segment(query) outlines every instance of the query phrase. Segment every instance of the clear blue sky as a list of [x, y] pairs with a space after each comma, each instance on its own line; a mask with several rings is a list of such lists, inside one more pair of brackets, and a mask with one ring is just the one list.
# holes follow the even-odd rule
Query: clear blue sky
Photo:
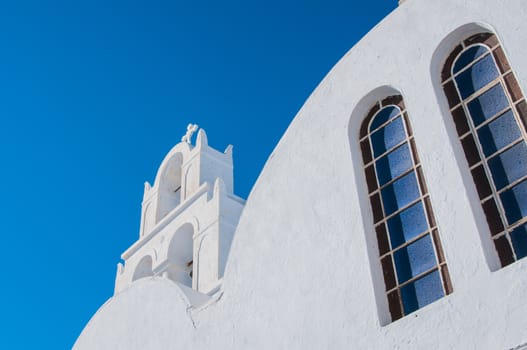
[[137, 239], [144, 180], [152, 181], [163, 157], [184, 133], [188, 122], [197, 123], [207, 131], [210, 145], [219, 149], [234, 144], [235, 192], [246, 198], [267, 158], [298, 110], [327, 72], [357, 41], [396, 6], [397, 0], [345, 1], [181, 1], [177, 0], [123, 1], [45, 1], [17, 0], [0, 3], [0, 152], [3, 170], [0, 175], [4, 187], [0, 213], [3, 251], [0, 260], [4, 273], [1, 284], [2, 310], [0, 340], [0, 349], [69, 349], [91, 316], [112, 295], [116, 268], [121, 253]]

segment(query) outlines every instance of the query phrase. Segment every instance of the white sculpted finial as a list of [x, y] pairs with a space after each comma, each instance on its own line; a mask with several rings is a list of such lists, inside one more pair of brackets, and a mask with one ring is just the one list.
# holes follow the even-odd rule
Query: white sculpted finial
[[191, 139], [193, 134], [197, 131], [198, 127], [198, 125], [196, 124], [188, 124], [186, 134], [181, 138], [181, 142], [185, 142], [189, 144], [191, 144]]

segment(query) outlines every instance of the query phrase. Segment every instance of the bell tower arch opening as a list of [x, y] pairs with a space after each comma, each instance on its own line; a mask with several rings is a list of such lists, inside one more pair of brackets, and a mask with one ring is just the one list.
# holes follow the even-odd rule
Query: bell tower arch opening
[[182, 169], [183, 157], [181, 153], [175, 153], [168, 161], [161, 175], [158, 193], [158, 208], [156, 218], [156, 222], [158, 222], [172, 210], [179, 205], [181, 201]]
[[193, 288], [193, 250], [194, 252], [193, 243], [194, 229], [192, 225], [188, 223], [186, 223], [178, 229], [172, 238], [169, 245], [167, 254], [169, 263], [168, 271], [168, 275], [172, 280], [177, 281], [189, 287]]
[[133, 281], [146, 277], [153, 276], [152, 265], [152, 260], [151, 256], [147, 255], [142, 258], [137, 265], [134, 272], [132, 280]]

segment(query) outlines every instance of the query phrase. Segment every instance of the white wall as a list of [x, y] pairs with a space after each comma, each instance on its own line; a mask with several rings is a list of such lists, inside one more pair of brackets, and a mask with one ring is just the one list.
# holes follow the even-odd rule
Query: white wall
[[[341, 59], [303, 106], [265, 166], [247, 202], [234, 239], [223, 282], [223, 294], [219, 300], [203, 307], [186, 311], [187, 305], [169, 281], [156, 279], [137, 282], [104, 305], [86, 327], [75, 345], [75, 349], [328, 349], [508, 349], [527, 342], [527, 260], [523, 260], [496, 271], [481, 242], [487, 228], [472, 185], [451, 119], [445, 113], [445, 99], [433, 89], [441, 60], [436, 54], [450, 44], [443, 40], [457, 29], [472, 22], [493, 29], [500, 39], [522, 86], [527, 88], [527, 46], [523, 44], [527, 33], [527, 2], [521, 0], [407, 0]], [[367, 107], [367, 100], [382, 92], [380, 88], [400, 90], [404, 98], [413, 128], [453, 284], [453, 293], [395, 322], [382, 326], [387, 316], [381, 277], [371, 251], [375, 252], [375, 241], [366, 238], [373, 233], [360, 152], [354, 139]]]

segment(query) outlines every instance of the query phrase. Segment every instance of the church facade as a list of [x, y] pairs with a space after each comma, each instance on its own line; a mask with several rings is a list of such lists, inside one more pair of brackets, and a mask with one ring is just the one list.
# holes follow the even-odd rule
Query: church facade
[[193, 128], [166, 156], [152, 185], [145, 184], [139, 240], [123, 253], [124, 264], [118, 265], [114, 295], [94, 314], [73, 347], [78, 349], [527, 349], [527, 131], [527, 104], [524, 91], [527, 86], [526, 2], [522, 0], [407, 0], [373, 29], [336, 64], [304, 104], [268, 160], [246, 203], [233, 193], [232, 147], [220, 152], [209, 147], [204, 130], [198, 130], [195, 145], [191, 143]]

